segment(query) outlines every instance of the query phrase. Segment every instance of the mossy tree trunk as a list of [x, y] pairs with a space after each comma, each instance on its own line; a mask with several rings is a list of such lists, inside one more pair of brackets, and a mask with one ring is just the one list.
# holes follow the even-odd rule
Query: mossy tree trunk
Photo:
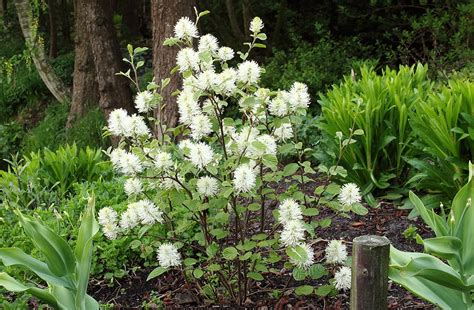
[[34, 64], [41, 78], [54, 97], [60, 102], [69, 102], [71, 97], [70, 92], [60, 80], [54, 72], [52, 67], [48, 60], [43, 47], [39, 42], [37, 35], [37, 29], [32, 25], [34, 25], [32, 13], [32, 9], [28, 0], [15, 0], [14, 2], [21, 28], [25, 39], [26, 45], [30, 52]]

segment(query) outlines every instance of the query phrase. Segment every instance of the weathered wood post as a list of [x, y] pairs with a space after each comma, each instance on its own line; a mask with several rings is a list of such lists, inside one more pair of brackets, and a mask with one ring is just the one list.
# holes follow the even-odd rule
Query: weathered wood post
[[351, 304], [350, 308], [353, 310], [386, 310], [388, 305], [387, 299], [388, 289], [388, 276], [389, 256], [390, 242], [386, 237], [378, 236], [367, 235], [358, 237], [353, 240], [352, 265]]

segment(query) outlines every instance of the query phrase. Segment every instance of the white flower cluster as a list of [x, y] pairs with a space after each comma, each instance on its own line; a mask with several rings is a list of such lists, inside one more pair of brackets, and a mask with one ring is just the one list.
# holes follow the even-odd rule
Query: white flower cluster
[[238, 193], [246, 193], [252, 191], [256, 184], [256, 177], [257, 179], [256, 173], [252, 164], [253, 164], [251, 161], [250, 163], [242, 164], [234, 170], [234, 176], [233, 180], [234, 188]]
[[134, 228], [139, 224], [148, 225], [152, 225], [156, 223], [162, 223], [163, 219], [162, 217], [163, 213], [154, 203], [148, 200], [140, 200], [140, 201], [129, 204], [126, 211], [121, 214], [119, 219], [116, 211], [109, 207], [102, 208], [99, 212], [98, 219], [99, 224], [102, 226], [102, 230], [105, 236], [110, 239], [116, 239], [119, 233], [125, 233], [129, 230]]
[[347, 257], [347, 252], [346, 247], [342, 242], [341, 240], [331, 240], [328, 244], [325, 250], [325, 254], [326, 262], [330, 264], [342, 264], [346, 261]]
[[335, 282], [334, 283], [336, 289], [339, 290], [349, 290], [351, 287], [351, 278], [352, 280], [351, 273], [351, 268], [347, 267], [348, 266], [343, 266], [335, 273], [334, 278]]
[[[328, 244], [325, 251], [325, 256], [327, 264], [344, 264], [347, 259], [347, 252], [346, 247], [341, 240], [331, 240]], [[351, 285], [351, 268], [343, 266], [335, 273], [334, 278], [335, 282], [334, 283], [336, 289], [341, 290], [345, 290], [350, 289]]]
[[181, 263], [181, 256], [178, 250], [174, 244], [168, 243], [164, 243], [159, 246], [159, 247], [157, 251], [157, 258], [161, 267], [167, 268], [172, 267], [179, 266]]
[[108, 128], [111, 133], [116, 136], [121, 136], [131, 138], [147, 137], [151, 136], [150, 131], [145, 122], [142, 116], [139, 116], [135, 114], [130, 116], [126, 113], [128, 112], [123, 109], [116, 109], [110, 113], [108, 121]]
[[355, 203], [360, 203], [362, 198], [361, 195], [359, 187], [356, 184], [352, 183], [348, 183], [343, 185], [339, 194], [338, 198], [341, 204], [345, 206], [350, 206], [354, 204]]
[[279, 206], [279, 223], [283, 225], [283, 229], [280, 235], [280, 241], [283, 246], [295, 248], [299, 246], [306, 254], [306, 260], [302, 261], [300, 260], [293, 260], [290, 256], [290, 262], [299, 267], [300, 268], [309, 268], [314, 262], [314, 251], [308, 244], [304, 243], [305, 237], [305, 230], [302, 212], [300, 207], [296, 201], [292, 199], [285, 199]]

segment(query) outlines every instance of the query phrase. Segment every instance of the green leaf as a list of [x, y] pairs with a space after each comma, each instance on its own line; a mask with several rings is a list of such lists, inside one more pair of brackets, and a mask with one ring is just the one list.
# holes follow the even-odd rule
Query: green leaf
[[314, 280], [320, 279], [322, 277], [328, 274], [328, 273], [326, 269], [323, 265], [319, 264], [315, 264], [311, 266], [308, 271], [310, 277]]
[[36, 221], [33, 221], [25, 217], [18, 211], [18, 215], [25, 232], [35, 245], [45, 256], [47, 265], [53, 274], [57, 276], [63, 276], [70, 275], [74, 272], [76, 264], [74, 255], [67, 242], [50, 229]]
[[292, 274], [294, 279], [297, 281], [301, 281], [305, 279], [308, 274], [306, 270], [299, 268], [295, 267], [293, 270]]
[[262, 163], [267, 167], [274, 171], [278, 170], [277, 169], [278, 160], [276, 156], [271, 154], [264, 154], [262, 158]]
[[355, 213], [362, 216], [367, 214], [368, 212], [367, 208], [365, 208], [362, 204], [358, 203], [355, 203], [351, 205], [351, 210]]
[[58, 306], [55, 298], [49, 293], [47, 289], [41, 289], [34, 287], [28, 287], [21, 283], [16, 280], [5, 272], [0, 272], [0, 286], [4, 287], [7, 290], [13, 292], [27, 292], [53, 307], [57, 308]]
[[233, 260], [237, 257], [238, 253], [238, 250], [234, 247], [228, 247], [223, 250], [222, 254], [224, 258], [224, 259], [229, 260]]
[[75, 249], [75, 254], [77, 262], [77, 290], [75, 298], [76, 309], [85, 309], [86, 307], [85, 300], [86, 302], [87, 287], [89, 282], [89, 278], [92, 258], [93, 250], [93, 238], [97, 233], [99, 229], [99, 225], [95, 219], [95, 197], [91, 196], [88, 201], [88, 205], [82, 216], [81, 224], [79, 230], [78, 237]]
[[56, 276], [51, 272], [46, 264], [28, 255], [20, 249], [16, 248], [0, 248], [0, 258], [2, 261], [4, 266], [21, 266], [29, 269], [46, 282], [64, 286], [72, 289], [75, 286], [70, 281], [63, 277]]
[[304, 286], [300, 286], [295, 289], [295, 294], [299, 296], [307, 296], [312, 294], [314, 289], [311, 285], [302, 285]]
[[187, 266], [191, 266], [196, 264], [197, 262], [197, 260], [193, 258], [186, 258], [183, 262], [184, 265]]
[[296, 163], [291, 163], [287, 165], [286, 165], [283, 171], [283, 175], [286, 176], [290, 176], [296, 173], [296, 172], [299, 168], [299, 165]]
[[193, 276], [197, 279], [201, 278], [204, 274], [204, 271], [202, 269], [198, 268], [197, 268], [193, 270]]
[[315, 290], [315, 294], [319, 296], [324, 297], [331, 293], [332, 290], [334, 289], [333, 286], [329, 285], [321, 285]]
[[319, 210], [316, 208], [307, 208], [305, 209], [304, 209], [302, 213], [303, 213], [304, 216], [317, 216], [319, 214]]
[[161, 275], [168, 271], [168, 269], [163, 267], [158, 267], [151, 271], [147, 278], [147, 282], [148, 281]]
[[262, 273], [254, 272], [249, 272], [248, 275], [248, 277], [256, 281], [263, 281], [264, 279], [264, 277], [260, 274]]

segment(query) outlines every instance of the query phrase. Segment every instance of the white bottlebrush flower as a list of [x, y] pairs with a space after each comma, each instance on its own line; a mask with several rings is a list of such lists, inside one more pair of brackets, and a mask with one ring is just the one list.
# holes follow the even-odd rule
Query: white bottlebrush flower
[[298, 221], [303, 219], [303, 217], [301, 209], [298, 203], [293, 199], [285, 199], [279, 206], [279, 222], [284, 225], [292, 221]]
[[193, 148], [194, 144], [190, 139], [185, 139], [181, 141], [180, 141], [178, 145], [178, 147], [183, 153], [188, 154], [189, 154], [190, 150]]
[[270, 101], [268, 108], [270, 114], [274, 116], [282, 117], [287, 115], [289, 111], [289, 107], [288, 104], [283, 96], [279, 95], [278, 95]]
[[343, 266], [335, 273], [334, 278], [335, 282], [334, 283], [336, 289], [339, 290], [349, 290], [351, 287], [351, 270], [349, 267]]
[[256, 183], [256, 174], [253, 168], [250, 163], [246, 163], [248, 164], [243, 164], [236, 168], [234, 172], [234, 176], [233, 180], [234, 188], [238, 193], [243, 192], [249, 192], [255, 187]]
[[232, 48], [224, 46], [220, 48], [219, 49], [217, 53], [219, 59], [224, 62], [231, 60], [234, 56], [234, 52]]
[[216, 195], [219, 189], [218, 180], [212, 177], [206, 176], [205, 176], [198, 179], [196, 184], [198, 193], [204, 196], [208, 197]]
[[276, 155], [277, 147], [276, 141], [275, 140], [271, 135], [265, 134], [264, 135], [258, 136], [255, 140], [259, 142], [265, 147], [263, 149], [259, 149], [254, 147], [254, 145], [251, 145], [250, 150], [251, 157], [252, 156], [262, 157], [264, 155]]
[[204, 52], [209, 51], [212, 53], [216, 53], [219, 47], [218, 41], [216, 37], [211, 34], [206, 34], [199, 39], [198, 50], [200, 52]]
[[149, 112], [155, 107], [153, 99], [153, 95], [150, 91], [146, 90], [141, 92], [140, 92], [136, 95], [135, 100], [135, 106], [139, 113], [145, 113]]
[[108, 129], [113, 135], [118, 136], [129, 136], [130, 134], [130, 127], [131, 129], [130, 120], [130, 116], [128, 115], [126, 110], [122, 109], [114, 109], [110, 114], [108, 120]]
[[143, 192], [143, 186], [141, 181], [137, 178], [130, 178], [125, 181], [124, 188], [125, 192], [128, 196], [137, 195]]
[[127, 152], [121, 149], [115, 149], [110, 153], [110, 158], [115, 169], [120, 172], [126, 175], [134, 175], [143, 171], [143, 166], [139, 158], [135, 154]]
[[198, 74], [196, 82], [196, 86], [201, 90], [212, 90], [212, 88], [216, 85], [218, 81], [218, 77], [215, 73], [214, 70], [210, 69], [212, 70], [207, 70], [202, 72]]
[[128, 204], [127, 210], [122, 213], [121, 216], [120, 221], [120, 225], [121, 229], [126, 230], [124, 231], [129, 230], [134, 228], [135, 227], [140, 223], [140, 219], [139, 215], [140, 211], [138, 207], [134, 204], [130, 204], [129, 206]]
[[197, 71], [199, 68], [199, 56], [197, 52], [196, 52], [191, 48], [185, 48], [180, 50], [177, 54], [176, 58], [177, 64], [179, 68], [179, 72], [183, 73], [189, 70], [193, 70]]
[[190, 126], [191, 132], [191, 136], [193, 140], [198, 141], [212, 133], [212, 125], [211, 121], [207, 115], [201, 114], [193, 117]]
[[162, 151], [158, 151], [157, 153], [153, 155], [154, 162], [153, 160], [154, 165], [158, 170], [162, 170], [163, 171], [168, 169], [172, 167], [173, 165], [172, 157], [170, 153]]
[[187, 17], [181, 17], [175, 25], [174, 30], [175, 37], [179, 39], [186, 39], [197, 38], [198, 36], [198, 31], [196, 26], [194, 22], [193, 22]]
[[282, 246], [287, 247], [293, 247], [298, 245], [303, 242], [305, 235], [305, 230], [303, 221], [297, 220], [285, 223], [284, 227], [280, 235], [280, 242]]
[[259, 130], [256, 128], [248, 126], [246, 126], [241, 129], [239, 133], [234, 135], [233, 138], [237, 145], [239, 153], [240, 152], [244, 152], [244, 150], [248, 150], [252, 143], [252, 142], [256, 141], [257, 138], [259, 134]]
[[211, 147], [203, 142], [199, 142], [194, 144], [190, 151], [190, 155], [189, 156], [191, 161], [197, 168], [201, 169], [206, 166], [210, 164], [213, 161], [214, 157], [214, 153]]
[[238, 65], [238, 68], [237, 77], [239, 81], [245, 84], [253, 84], [257, 83], [260, 77], [261, 71], [261, 69], [258, 64], [254, 61], [244, 61]]
[[147, 137], [151, 135], [150, 131], [143, 118], [144, 117], [135, 114], [130, 117], [130, 136], [137, 137]]
[[190, 124], [192, 119], [196, 115], [201, 114], [201, 110], [198, 102], [194, 97], [194, 93], [190, 88], [186, 88], [179, 94], [177, 98], [178, 110], [180, 117], [180, 122], [183, 124]]
[[347, 252], [346, 247], [342, 242], [341, 240], [331, 240], [328, 244], [325, 250], [325, 254], [326, 262], [330, 264], [340, 264], [344, 263], [347, 258]]
[[339, 194], [338, 198], [341, 204], [345, 205], [346, 206], [350, 206], [355, 203], [360, 203], [361, 201], [361, 195], [359, 187], [356, 184], [352, 183], [348, 183], [343, 185]]
[[305, 243], [301, 243], [296, 246], [298, 246], [302, 249], [304, 253], [304, 257], [302, 257], [299, 259], [295, 259], [291, 257], [290, 258], [290, 263], [291, 263], [299, 268], [306, 269], [313, 265], [314, 263], [314, 251], [311, 246]]
[[102, 231], [105, 236], [109, 239], [112, 240], [116, 239], [119, 233], [120, 233], [120, 229], [116, 223], [107, 223], [102, 226]]
[[157, 258], [159, 262], [159, 265], [164, 268], [167, 268], [175, 266], [179, 266], [181, 263], [181, 256], [176, 247], [176, 246], [170, 243], [165, 243], [161, 245], [160, 246], [157, 251]]
[[163, 219], [162, 217], [163, 213], [154, 203], [149, 200], [141, 200], [137, 202], [129, 206], [129, 209], [133, 205], [133, 207], [137, 212], [139, 218], [142, 224], [151, 225], [157, 223], [162, 223]]
[[274, 136], [280, 141], [286, 141], [287, 139], [291, 139], [293, 136], [293, 130], [291, 124], [287, 123], [283, 123], [280, 127], [275, 128], [274, 132]]
[[261, 31], [263, 29], [264, 25], [263, 21], [258, 17], [254, 17], [251, 22], [250, 25], [250, 31], [253, 33], [257, 33]]
[[217, 87], [220, 93], [224, 95], [230, 95], [234, 93], [236, 89], [237, 85], [236, 87], [237, 72], [234, 68], [230, 68], [223, 70], [217, 77]]
[[105, 207], [101, 209], [100, 209], [98, 213], [98, 220], [99, 224], [103, 226], [110, 223], [115, 224], [117, 221], [117, 212], [113, 209], [109, 207]]
[[302, 108], [305, 109], [309, 106], [310, 102], [310, 97], [309, 95], [307, 86], [303, 83], [297, 82], [295, 82], [292, 86], [289, 92], [289, 100], [292, 111], [295, 111]]

